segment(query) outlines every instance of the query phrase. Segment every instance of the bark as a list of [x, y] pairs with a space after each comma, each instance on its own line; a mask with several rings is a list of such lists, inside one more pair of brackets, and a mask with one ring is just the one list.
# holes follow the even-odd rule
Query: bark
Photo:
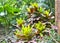
[[58, 28], [58, 32], [60, 35], [60, 0], [55, 0], [55, 18], [56, 24]]

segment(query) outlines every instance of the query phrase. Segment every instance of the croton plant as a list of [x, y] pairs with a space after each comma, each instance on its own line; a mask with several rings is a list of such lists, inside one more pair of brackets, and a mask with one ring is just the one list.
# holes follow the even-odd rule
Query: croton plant
[[3, 27], [4, 29], [4, 40], [2, 41], [0, 41], [0, 43], [56, 43], [60, 42], [60, 37], [57, 33], [57, 26], [56, 28], [55, 23], [54, 8], [54, 4], [53, 6], [54, 2], [53, 0], [0, 0], [0, 25], [3, 25], [1, 26], [0, 27]]
[[[47, 9], [38, 5], [38, 3], [30, 3], [30, 4], [26, 9], [27, 14], [26, 12], [27, 16], [26, 14], [27, 18], [26, 20], [21, 19], [23, 18], [17, 19], [17, 21], [16, 21], [19, 28], [18, 30], [17, 28], [15, 32], [14, 32], [18, 39], [21, 40], [28, 40], [26, 41], [34, 40], [36, 37], [37, 39], [41, 38], [40, 39], [44, 37], [45, 35], [49, 36], [50, 33], [49, 33], [48, 29], [53, 28], [51, 26], [54, 20], [54, 16], [52, 16], [52, 11], [51, 13], [50, 9]], [[52, 19], [52, 23], [51, 21]], [[25, 21], [25, 22], [24, 23], [24, 21]], [[47, 34], [46, 35], [46, 33], [47, 33]], [[39, 37], [39, 38], [38, 38], [38, 37]]]

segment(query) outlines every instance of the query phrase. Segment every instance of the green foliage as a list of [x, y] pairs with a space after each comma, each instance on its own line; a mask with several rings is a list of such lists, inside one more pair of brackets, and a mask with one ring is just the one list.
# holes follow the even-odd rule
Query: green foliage
[[[27, 40], [31, 39], [34, 35], [33, 34], [32, 27], [29, 26], [31, 25], [26, 26], [22, 25], [22, 27], [21, 31], [17, 30], [14, 32], [17, 37], [21, 39], [29, 39]], [[22, 38], [22, 37], [23, 37], [24, 38]]]
[[14, 34], [19, 35], [20, 35], [20, 32], [17, 28], [15, 32], [14, 33]]
[[44, 14], [47, 16], [49, 16], [49, 11], [44, 11]]
[[[58, 35], [56, 36], [56, 35], [54, 35], [55, 34], [54, 30], [50, 30], [51, 27], [51, 24], [53, 24], [54, 23], [54, 20], [55, 18], [52, 18], [54, 16], [54, 5], [53, 4], [54, 4], [54, 0], [51, 1], [50, 0], [0, 0], [0, 23], [4, 27], [5, 34], [6, 32], [9, 32], [10, 33], [9, 31], [11, 31], [11, 32], [16, 29], [16, 31], [12, 33], [15, 33], [16, 36], [17, 36], [17, 38], [19, 38], [19, 39], [26, 39], [26, 40], [29, 40], [30, 39], [31, 40], [31, 39], [35, 39], [35, 40], [38, 39], [37, 37], [40, 37], [40, 36], [44, 38], [44, 40], [47, 40], [48, 43], [52, 43], [53, 42], [53, 39], [51, 38], [54, 37], [57, 41], [60, 41], [59, 39], [60, 37]], [[51, 31], [50, 35], [49, 35], [48, 36], [46, 35], [46, 36], [43, 35], [46, 34], [46, 33], [43, 34], [43, 32], [46, 32], [44, 30], [47, 30], [47, 28], [49, 28], [49, 30]], [[35, 33], [36, 33], [36, 30], [37, 32], [40, 32], [37, 34], [37, 37], [37, 38]], [[51, 24], [48, 25], [46, 23], [51, 23]], [[45, 39], [45, 37], [48, 39]], [[4, 41], [2, 43], [5, 43]], [[50, 25], [50, 27], [48, 27]], [[11, 28], [12, 30], [10, 30]], [[6, 34], [7, 36], [8, 34]], [[52, 35], [52, 37], [50, 35]], [[51, 13], [51, 12], [53, 12]], [[19, 25], [17, 26], [17, 25]], [[33, 28], [33, 27], [35, 27]], [[40, 34], [38, 35], [38, 34]], [[39, 41], [41, 41], [39, 40]], [[16, 43], [14, 42], [14, 43]], [[19, 19], [18, 18], [19, 18]], [[53, 22], [53, 23], [52, 23]], [[34, 25], [34, 26], [33, 26]], [[38, 31], [37, 30], [38, 30]], [[48, 33], [49, 33], [49, 32]], [[14, 36], [13, 36], [14, 37]], [[55, 37], [54, 36], [55, 36]], [[48, 38], [47, 37], [48, 37]], [[39, 39], [40, 39], [40, 38]], [[7, 42], [8, 43], [8, 42]], [[40, 42], [39, 43], [40, 43]]]
[[6, 41], [2, 41], [1, 43], [6, 43]]
[[40, 22], [39, 22], [35, 24], [35, 28], [39, 30], [37, 31], [41, 31], [40, 32], [44, 30], [45, 28], [45, 24], [44, 24]]
[[45, 0], [44, 3], [48, 5], [50, 10], [53, 12], [53, 16], [55, 13], [55, 0], [50, 1], [52, 0]]
[[1, 13], [4, 9], [3, 6], [0, 6], [0, 11]]
[[21, 17], [20, 19], [16, 19], [17, 21], [17, 25], [19, 26], [23, 24], [24, 22], [24, 21]]
[[21, 30], [24, 35], [27, 36], [31, 35], [32, 31], [32, 26], [31, 28], [29, 24], [26, 28], [23, 24], [22, 29], [23, 30]]
[[37, 10], [41, 13], [43, 13], [44, 9], [44, 8], [41, 7]]
[[31, 3], [32, 8], [33, 7], [36, 7], [37, 9], [38, 5], [37, 3]]

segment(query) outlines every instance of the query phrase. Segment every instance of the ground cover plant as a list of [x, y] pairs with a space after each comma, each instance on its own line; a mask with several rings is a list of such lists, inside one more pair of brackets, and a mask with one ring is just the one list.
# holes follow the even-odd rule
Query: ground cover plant
[[57, 27], [55, 25], [55, 14], [54, 16], [55, 12], [54, 10], [55, 10], [53, 3], [54, 5], [54, 0], [50, 1], [51, 0], [9, 0], [3, 1], [5, 0], [0, 0], [0, 27], [2, 31], [1, 34], [1, 38], [0, 43], [59, 43], [60, 41], [60, 37], [57, 32]]

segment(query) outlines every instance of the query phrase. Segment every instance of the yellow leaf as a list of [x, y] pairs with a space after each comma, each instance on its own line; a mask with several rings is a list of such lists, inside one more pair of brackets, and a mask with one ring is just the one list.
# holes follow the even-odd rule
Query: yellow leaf
[[38, 8], [38, 4], [36, 3], [31, 3], [32, 7], [34, 7]]
[[27, 11], [30, 12], [30, 8], [27, 8]]
[[49, 11], [45, 10], [47, 11], [44, 11], [44, 14], [47, 16], [49, 16]]

